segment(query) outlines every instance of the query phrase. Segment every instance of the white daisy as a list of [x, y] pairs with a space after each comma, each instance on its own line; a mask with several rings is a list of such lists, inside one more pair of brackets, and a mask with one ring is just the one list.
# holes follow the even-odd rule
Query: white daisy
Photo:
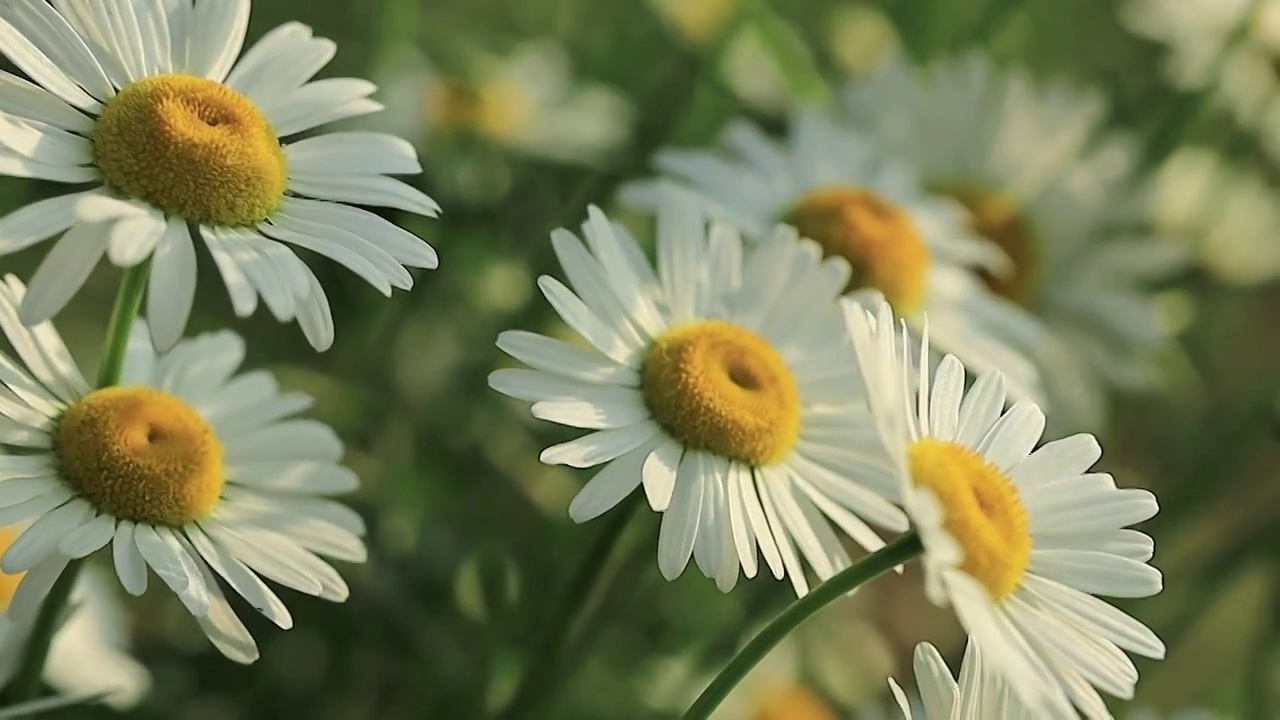
[[[1147, 564], [1155, 549], [1150, 537], [1124, 527], [1151, 518], [1158, 511], [1154, 496], [1142, 489], [1118, 489], [1110, 474], [1087, 472], [1102, 454], [1095, 437], [1083, 433], [1037, 447], [1046, 419], [1035, 404], [1022, 400], [1005, 412], [1005, 380], [999, 372], [984, 373], [966, 394], [964, 366], [950, 355], [933, 371], [912, 369], [909, 334], [897, 331], [891, 309], [882, 302], [875, 315], [850, 302], [845, 308], [850, 332], [882, 446], [898, 469], [905, 508], [923, 543], [926, 594], [934, 604], [951, 606], [984, 659], [1040, 717], [1076, 717], [1073, 704], [1090, 718], [1110, 717], [1098, 690], [1131, 699], [1139, 674], [1124, 650], [1155, 658], [1163, 657], [1164, 645], [1148, 628], [1095, 596], [1146, 597], [1161, 591], [1162, 574]], [[928, 357], [928, 331], [919, 352]]]
[[1275, 279], [1280, 273], [1280, 204], [1273, 185], [1258, 172], [1235, 165], [1207, 148], [1183, 145], [1156, 171], [1149, 209], [1152, 222], [1166, 234], [1179, 239], [1189, 247], [1200, 265], [1220, 281], [1241, 285], [1255, 285]]
[[84, 557], [109, 544], [121, 584], [134, 596], [145, 592], [149, 567], [176, 593], [220, 651], [236, 662], [256, 660], [257, 645], [233, 612], [217, 582], [218, 575], [257, 610], [284, 629], [293, 625], [288, 609], [259, 576], [308, 594], [339, 602], [347, 599], [348, 587], [337, 571], [317, 555], [353, 562], [364, 562], [363, 521], [352, 509], [321, 496], [354, 490], [358, 478], [339, 464], [343, 447], [331, 429], [317, 422], [288, 418], [311, 405], [309, 396], [281, 392], [269, 372], [236, 373], [246, 351], [241, 337], [225, 331], [181, 342], [169, 354], [157, 355], [140, 320], [133, 331], [119, 387], [89, 389], [54, 327], [47, 322], [28, 329], [17, 318], [26, 289], [11, 275], [0, 286], [0, 326], [25, 366], [0, 353], [0, 455], [0, 525], [32, 521], [0, 558], [0, 568], [9, 573], [26, 571], [53, 556]]
[[[150, 689], [151, 681], [149, 672], [126, 652], [125, 617], [112, 588], [96, 568], [87, 567], [78, 578], [71, 597], [72, 611], [57, 631], [52, 641], [43, 674], [46, 682], [62, 695], [73, 697], [104, 695], [103, 701], [118, 710], [125, 710], [137, 704]], [[43, 597], [67, 563], [66, 556], [55, 555], [43, 561], [27, 573], [13, 574], [0, 573], [0, 608], [5, 612], [0, 618], [0, 688], [9, 683], [23, 655]], [[18, 537], [18, 527], [0, 528], [0, 553]], [[26, 574], [33, 575], [33, 581], [22, 584], [22, 593], [15, 592]]]
[[961, 201], [972, 213], [972, 229], [1001, 247], [1014, 263], [1008, 273], [983, 275], [990, 289], [1037, 315], [1051, 334], [1035, 355], [1045, 379], [1054, 422], [1071, 431], [1102, 428], [1109, 388], [1150, 388], [1159, 381], [1155, 355], [1170, 345], [1174, 328], [1160, 319], [1151, 285], [1185, 266], [1186, 254], [1165, 238], [1121, 228], [1139, 226], [1141, 208], [1133, 149], [1121, 138], [1100, 136], [1107, 108], [1102, 94], [1062, 80], [1036, 81], [1023, 71], [998, 69], [985, 55], [973, 53], [917, 71], [900, 62], [874, 78], [849, 84], [843, 102], [852, 122], [881, 145], [912, 162], [927, 185]]
[[860, 517], [894, 530], [905, 529], [905, 517], [889, 499], [897, 491], [892, 471], [884, 462], [848, 449], [872, 432], [847, 348], [836, 296], [848, 281], [849, 267], [841, 258], [823, 261], [817, 244], [800, 241], [788, 227], [744, 258], [739, 234], [725, 226], [712, 226], [681, 193], [660, 204], [657, 220], [657, 273], [629, 234], [592, 207], [583, 229], [586, 246], [570, 232], [558, 229], [551, 238], [570, 285], [544, 275], [538, 286], [563, 320], [591, 345], [591, 350], [523, 331], [502, 333], [497, 345], [534, 369], [500, 369], [490, 376], [491, 387], [532, 404], [534, 417], [596, 432], [544, 450], [543, 462], [581, 467], [604, 465], [575, 498], [568, 511], [576, 522], [588, 521], [613, 507], [643, 484], [650, 506], [663, 514], [658, 552], [659, 568], [668, 580], [681, 575], [690, 558], [726, 592], [736, 584], [739, 570], [754, 578], [758, 548], [776, 578], [788, 575], [798, 595], [809, 591], [801, 557], [825, 580], [850, 562], [828, 519], [869, 550], [884, 544]]
[[[751, 239], [763, 238], [780, 219], [797, 227], [801, 235], [819, 242], [827, 254], [845, 257], [855, 269], [848, 289], [869, 297], [868, 291], [880, 291], [917, 331], [927, 311], [938, 346], [961, 357], [972, 367], [1005, 370], [1018, 397], [1039, 397], [1039, 374], [1026, 356], [1043, 338], [1043, 331], [1029, 314], [989, 292], [972, 273], [973, 268], [999, 269], [1009, 262], [998, 248], [970, 233], [966, 210], [953, 200], [925, 193], [913, 169], [883, 155], [870, 140], [815, 112], [801, 111], [794, 119], [786, 142], [774, 142], [752, 123], [735, 122], [723, 133], [723, 151], [665, 151], [656, 156], [656, 167], [702, 199], [711, 215], [738, 227]], [[659, 189], [671, 179], [634, 183], [623, 189], [623, 199], [643, 207], [653, 207]]]
[[416, 49], [403, 47], [385, 70], [384, 82], [387, 112], [375, 120], [378, 126], [403, 137], [424, 138], [466, 131], [526, 154], [560, 161], [591, 164], [600, 162], [629, 138], [633, 113], [627, 100], [614, 89], [600, 84], [575, 82], [569, 57], [562, 46], [543, 39], [517, 47], [509, 57], [478, 63], [473, 80], [446, 78]]
[[[1133, 32], [1168, 47], [1162, 68], [1169, 82], [1182, 90], [1199, 90], [1213, 83], [1214, 102], [1230, 111], [1242, 125], [1260, 129], [1274, 152], [1280, 149], [1280, 103], [1275, 102], [1280, 86], [1275, 67], [1280, 60], [1280, 0], [1128, 0], [1120, 9], [1120, 21]], [[1228, 50], [1233, 36], [1242, 29], [1243, 36], [1233, 49]], [[1215, 67], [1225, 51], [1226, 55], [1220, 74], [1214, 74]]]
[[55, 235], [62, 235], [35, 274], [20, 316], [29, 326], [53, 317], [79, 288], [104, 254], [116, 266], [132, 267], [152, 258], [147, 310], [157, 345], [166, 350], [180, 338], [193, 302], [197, 273], [193, 237], [202, 237], [223, 278], [238, 317], [252, 315], [260, 298], [279, 321], [297, 320], [312, 345], [323, 350], [333, 342], [333, 324], [324, 290], [293, 247], [324, 254], [361, 276], [385, 294], [413, 286], [408, 267], [435, 268], [437, 253], [419, 238], [355, 204], [388, 207], [433, 217], [440, 210], [429, 197], [388, 175], [421, 172], [415, 151], [405, 140], [361, 131], [321, 134], [281, 145], [281, 140], [331, 121], [377, 111], [382, 107], [368, 98], [376, 86], [362, 79], [332, 78], [308, 82], [335, 55], [336, 45], [291, 22], [268, 33], [238, 60], [250, 14], [250, 0], [29, 0], [0, 3], [0, 51], [31, 79], [0, 73], [0, 174], [94, 187], [27, 205], [0, 220], [0, 256], [16, 252]]
[[707, 43], [716, 38], [740, 9], [743, 0], [649, 0], [649, 4], [661, 19], [680, 34], [685, 41], [699, 45]]

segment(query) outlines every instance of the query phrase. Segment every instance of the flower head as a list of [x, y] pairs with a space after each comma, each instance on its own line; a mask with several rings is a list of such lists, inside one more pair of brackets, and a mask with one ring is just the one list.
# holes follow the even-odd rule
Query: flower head
[[[22, 362], [0, 354], [0, 481], [0, 524], [31, 521], [0, 557], [0, 569], [7, 573], [27, 572], [17, 593], [29, 584], [50, 583], [69, 558], [85, 557], [109, 545], [121, 585], [134, 596], [146, 591], [149, 568], [178, 596], [219, 650], [232, 659], [250, 663], [258, 657], [256, 645], [223, 596], [219, 577], [276, 625], [291, 628], [292, 615], [262, 578], [332, 601], [344, 601], [349, 591], [344, 579], [321, 556], [359, 563], [366, 558], [363, 520], [349, 508], [323, 496], [354, 490], [358, 479], [339, 464], [343, 447], [328, 426], [291, 417], [311, 405], [307, 395], [281, 392], [270, 373], [237, 373], [245, 352], [243, 340], [226, 331], [181, 342], [169, 353], [156, 354], [142, 320], [133, 328], [120, 385], [91, 391], [53, 327], [47, 322], [28, 329], [17, 316], [27, 290], [10, 275], [0, 287], [0, 325]], [[38, 575], [33, 569], [53, 562], [58, 570]]]
[[[947, 355], [932, 373], [926, 359], [914, 371], [910, 337], [883, 302], [874, 314], [851, 302], [846, 309], [850, 332], [882, 447], [898, 470], [904, 506], [923, 542], [926, 594], [935, 604], [952, 606], [982, 658], [1038, 717], [1076, 717], [1073, 704], [1089, 717], [1110, 717], [1097, 688], [1122, 698], [1131, 698], [1139, 675], [1124, 650], [1155, 658], [1163, 657], [1165, 647], [1148, 628], [1095, 596], [1146, 597], [1161, 591], [1162, 574], [1147, 564], [1155, 551], [1151, 537], [1125, 527], [1148, 519], [1158, 511], [1155, 498], [1146, 490], [1117, 488], [1112, 475], [1088, 471], [1102, 454], [1096, 439], [1084, 433], [1038, 446], [1046, 419], [1035, 404], [1021, 400], [1006, 411], [1004, 377], [998, 372], [986, 373], [965, 393], [965, 369], [957, 359]], [[927, 329], [918, 356], [928, 359]]]
[[910, 161], [930, 189], [959, 201], [970, 212], [970, 229], [1004, 251], [1011, 263], [1004, 270], [981, 269], [980, 277], [990, 290], [1032, 313], [1047, 333], [1031, 354], [1042, 372], [1055, 425], [1071, 430], [1099, 430], [1105, 425], [1108, 394], [1111, 389], [1146, 389], [1158, 384], [1157, 355], [1171, 345], [1175, 329], [1157, 312], [1155, 288], [1186, 265], [1187, 256], [1176, 245], [1152, 233], [1119, 229], [1141, 227], [1141, 184], [1136, 169], [1137, 152], [1127, 138], [1102, 132], [1107, 106], [1102, 93], [1059, 79], [1036, 80], [1023, 71], [1000, 69], [986, 56], [975, 52], [917, 69], [899, 62], [873, 78], [849, 83], [844, 94], [844, 109], [852, 124], [885, 149]]
[[440, 210], [425, 194], [389, 176], [421, 171], [414, 149], [404, 140], [378, 133], [336, 131], [291, 142], [290, 137], [332, 121], [378, 111], [382, 106], [368, 98], [376, 86], [351, 77], [311, 80], [333, 57], [337, 46], [296, 22], [272, 30], [240, 57], [250, 12], [250, 0], [107, 0], [93, 3], [35, 0], [0, 6], [0, 50], [31, 79], [0, 75], [0, 174], [97, 187], [41, 200], [0, 219], [0, 256], [61, 235], [36, 272], [20, 313], [29, 326], [51, 318], [69, 301], [104, 255], [116, 266], [132, 267], [151, 259], [148, 309], [154, 342], [164, 351], [180, 339], [193, 303], [196, 280], [195, 238], [202, 238], [226, 284], [236, 315], [249, 316], [262, 300], [279, 321], [297, 320], [313, 347], [325, 350], [333, 340], [333, 323], [324, 290], [294, 247], [328, 256], [386, 293], [413, 286], [408, 267], [435, 268], [437, 253], [419, 238], [357, 205], [380, 206], [432, 217]]
[[564, 229], [551, 236], [569, 285], [545, 276], [538, 284], [561, 318], [588, 343], [588, 349], [522, 331], [502, 333], [498, 346], [533, 369], [498, 369], [489, 380], [496, 390], [531, 403], [534, 417], [593, 432], [543, 451], [543, 462], [581, 467], [603, 466], [574, 499], [568, 513], [579, 523], [604, 513], [642, 485], [653, 509], [664, 513], [658, 551], [660, 569], [669, 580], [681, 575], [690, 558], [726, 592], [742, 573], [754, 577], [760, 552], [776, 578], [787, 574], [799, 595], [809, 590], [801, 557], [824, 579], [850, 562], [829, 521], [869, 549], [884, 545], [862, 518], [892, 529], [906, 529], [901, 513], [889, 500], [895, 493], [890, 467], [848, 449], [870, 430], [836, 299], [849, 280], [849, 267], [842, 258], [823, 259], [816, 243], [799, 241], [788, 227], [746, 253], [737, 231], [707, 221], [685, 194], [673, 194], [660, 205], [657, 222], [658, 256], [656, 272], [631, 236], [592, 207], [581, 240]]
[[853, 268], [846, 291], [869, 301], [878, 295], [886, 297], [897, 314], [918, 331], [923, 315], [928, 312], [937, 344], [976, 368], [1005, 370], [1015, 393], [1022, 397], [1040, 397], [1040, 377], [1028, 356], [1045, 335], [1037, 322], [1023, 310], [988, 291], [973, 273], [976, 269], [998, 274], [1008, 269], [1009, 259], [998, 247], [972, 233], [968, 214], [956, 200], [927, 193], [912, 167], [885, 155], [872, 139], [836, 124], [832, 119], [811, 111], [798, 112], [784, 141], [774, 141], [753, 124], [739, 121], [726, 128], [720, 151], [665, 151], [657, 156], [656, 165], [668, 178], [631, 184], [623, 189], [623, 198], [642, 207], [653, 207], [663, 187], [674, 184], [693, 194], [711, 216], [741, 230], [750, 241], [768, 238], [778, 221], [795, 226], [800, 236], [817, 242], [827, 257], [841, 257]]

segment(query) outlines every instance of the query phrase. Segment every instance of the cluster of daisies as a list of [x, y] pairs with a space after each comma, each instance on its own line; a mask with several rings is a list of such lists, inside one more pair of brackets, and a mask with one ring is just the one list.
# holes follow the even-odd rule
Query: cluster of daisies
[[[592, 207], [578, 232], [557, 230], [551, 239], [565, 279], [543, 275], [537, 285], [579, 344], [517, 330], [500, 335], [497, 346], [527, 367], [496, 370], [489, 384], [503, 394], [531, 403], [534, 417], [587, 432], [543, 451], [542, 462], [595, 470], [567, 509], [575, 522], [591, 521], [639, 491], [661, 517], [657, 556], [660, 573], [673, 580], [692, 563], [724, 592], [763, 572], [788, 580], [799, 597], [850, 565], [849, 542], [875, 552], [891, 534], [914, 532], [921, 541], [927, 598], [954, 611], [970, 638], [959, 688], [932, 646], [921, 646], [918, 658], [927, 717], [1111, 717], [1102, 694], [1132, 699], [1139, 674], [1128, 653], [1161, 659], [1165, 646], [1148, 628], [1099, 597], [1142, 598], [1161, 592], [1163, 576], [1152, 566], [1153, 540], [1131, 527], [1157, 514], [1155, 497], [1092, 470], [1102, 451], [1093, 434], [1068, 432], [1104, 424], [1110, 392], [1156, 382], [1156, 357], [1172, 334], [1158, 313], [1153, 286], [1187, 262], [1179, 246], [1132, 230], [1129, 214], [1140, 210], [1134, 153], [1124, 138], [1098, 137], [1106, 105], [1093, 93], [995, 68], [982, 56], [969, 55], [925, 69], [896, 65], [847, 89], [839, 111], [797, 110], [783, 138], [740, 120], [725, 128], [718, 148], [664, 151], [654, 159], [661, 176], [624, 186], [621, 200], [653, 214], [654, 260], [627, 228]], [[774, 716], [774, 696], [741, 716]]]
[[[242, 370], [245, 342], [229, 330], [183, 339], [195, 295], [198, 244], [212, 257], [238, 317], [252, 315], [260, 303], [280, 322], [295, 321], [317, 351], [331, 346], [335, 327], [324, 289], [297, 249], [328, 257], [387, 294], [414, 286], [413, 268], [435, 268], [438, 256], [426, 242], [364, 207], [388, 208], [433, 218], [439, 210], [432, 198], [392, 176], [420, 173], [416, 150], [402, 138], [371, 131], [315, 132], [322, 124], [379, 111], [372, 82], [350, 78], [312, 79], [334, 57], [336, 45], [298, 22], [281, 25], [244, 50], [251, 0], [31, 0], [0, 3], [0, 51], [23, 75], [0, 72], [0, 173], [65, 186], [67, 190], [0, 217], [0, 256], [56, 238], [28, 283], [8, 274], [0, 282], [0, 328], [14, 354], [0, 353], [0, 593], [0, 684], [14, 679], [56, 608], [43, 607], [91, 555], [108, 558], [118, 582], [89, 565], [71, 588], [76, 608], [55, 636], [43, 677], [69, 695], [102, 694], [118, 708], [135, 703], [149, 684], [147, 672], [123, 652], [124, 625], [111, 584], [140, 596], [155, 579], [177, 596], [219, 652], [240, 663], [256, 661], [259, 649], [227, 597], [235, 594], [281, 629], [292, 627], [292, 614], [267, 582], [340, 603], [350, 588], [329, 560], [358, 564], [367, 558], [362, 517], [330, 496], [355, 490], [358, 477], [340, 464], [344, 447], [330, 427], [297, 416], [312, 404], [308, 396], [282, 390], [269, 372]], [[126, 272], [96, 383], [86, 378], [51, 323], [104, 258]]]
[[[588, 432], [542, 452], [543, 462], [596, 470], [567, 509], [575, 522], [591, 521], [639, 491], [661, 518], [657, 566], [671, 580], [691, 564], [725, 591], [763, 572], [788, 580], [799, 597], [851, 564], [847, 540], [875, 552], [891, 533], [917, 534], [930, 601], [953, 608], [970, 637], [959, 689], [934, 649], [919, 651], [928, 717], [1110, 717], [1101, 693], [1131, 698], [1139, 676], [1129, 653], [1160, 658], [1165, 648], [1149, 629], [1097, 596], [1139, 598], [1161, 591], [1151, 538], [1129, 527], [1156, 514], [1155, 498], [1092, 469], [1102, 451], [1092, 435], [1065, 432], [1103, 426], [1110, 391], [1155, 383], [1155, 356], [1170, 338], [1149, 288], [1186, 262], [1174, 245], [1128, 231], [1136, 161], [1124, 138], [1100, 137], [1102, 98], [1064, 85], [1043, 85], [972, 55], [922, 71], [899, 64], [846, 90], [839, 111], [797, 110], [783, 139], [743, 120], [726, 127], [720, 148], [664, 151], [654, 161], [662, 177], [627, 185], [621, 199], [654, 215], [654, 259], [628, 230], [593, 206], [578, 232], [557, 229], [550, 237], [565, 278], [540, 277], [539, 288], [580, 344], [517, 330], [501, 334], [497, 346], [529, 367], [496, 370], [490, 385], [531, 405], [535, 417]], [[240, 318], [263, 306], [281, 322], [296, 322], [317, 351], [332, 344], [335, 328], [323, 287], [296, 249], [327, 256], [388, 295], [438, 263], [433, 248], [365, 206], [435, 217], [433, 200], [395, 177], [421, 171], [412, 143], [376, 131], [314, 132], [322, 124], [377, 112], [373, 84], [352, 78], [314, 79], [336, 47], [297, 22], [274, 29], [242, 53], [251, 0], [37, 0], [0, 3], [0, 50], [25, 76], [0, 73], [0, 173], [74, 186], [0, 219], [0, 255], [58, 237], [27, 284], [9, 274], [0, 285], [0, 327], [15, 353], [0, 358], [0, 525], [10, 528], [0, 566], [6, 575], [0, 682], [14, 676], [41, 627], [44, 601], [90, 556], [108, 555], [121, 588], [140, 596], [154, 573], [228, 659], [252, 663], [259, 650], [227, 598], [232, 593], [284, 630], [291, 613], [267, 581], [327, 600], [344, 601], [349, 585], [329, 562], [366, 559], [361, 516], [330, 497], [358, 486], [329, 427], [297, 417], [311, 402], [260, 371], [240, 372], [245, 344], [230, 331], [182, 339], [195, 296], [197, 244], [210, 254]], [[564, 59], [537, 48], [480, 92], [441, 80], [428, 113], [443, 127], [466, 125], [522, 148], [546, 147], [558, 132], [604, 148], [553, 111], [610, 101], [530, 84]], [[84, 376], [51, 323], [104, 258], [127, 273], [96, 384]], [[104, 658], [92, 670], [60, 676], [57, 642], [47, 679], [130, 703], [144, 688], [147, 674], [120, 653], [118, 622], [96, 616], [61, 632]], [[80, 592], [112, 614], [101, 577], [83, 574]], [[528, 113], [548, 114], [543, 133], [518, 134]]]

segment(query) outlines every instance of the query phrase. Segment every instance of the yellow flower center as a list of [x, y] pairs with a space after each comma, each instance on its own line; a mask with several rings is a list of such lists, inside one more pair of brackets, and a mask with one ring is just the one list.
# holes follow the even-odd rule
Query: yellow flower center
[[907, 451], [914, 485], [931, 490], [945, 513], [945, 529], [963, 549], [964, 559], [961, 570], [982, 584], [996, 601], [1006, 598], [1018, 585], [1029, 562], [1031, 545], [1027, 513], [1013, 483], [1001, 472], [974, 451], [957, 443], [926, 437], [912, 443]]
[[969, 187], [958, 187], [943, 191], [963, 204], [972, 214], [971, 229], [1000, 247], [1009, 257], [1014, 265], [1010, 273], [999, 276], [984, 270], [979, 274], [992, 291], [1012, 301], [1025, 306], [1031, 302], [1039, 284], [1041, 265], [1039, 242], [1033, 227], [1011, 198]]
[[[0, 571], [0, 611], [6, 611], [11, 602], [14, 594], [25, 572], [10, 574]], [[0, 555], [2, 555], [19, 536], [18, 529], [14, 526], [0, 528]]]
[[759, 698], [755, 704], [751, 716], [751, 720], [838, 720], [838, 716], [827, 702], [803, 684], [795, 683], [781, 690], [768, 693]]
[[532, 98], [521, 86], [510, 82], [492, 82], [477, 88], [455, 81], [445, 81], [435, 86], [427, 99], [428, 113], [432, 126], [451, 131], [469, 129], [488, 137], [508, 141], [529, 123], [532, 111]]
[[899, 314], [908, 315], [917, 310], [925, 299], [930, 259], [929, 249], [911, 217], [897, 206], [872, 192], [854, 187], [832, 187], [817, 190], [804, 197], [788, 211], [783, 220], [797, 228], [801, 235], [819, 243], [827, 256], [842, 256], [854, 269], [849, 288], [872, 287], [879, 290]]
[[54, 445], [61, 475], [72, 488], [102, 512], [135, 522], [178, 527], [208, 516], [217, 503], [224, 483], [223, 449], [210, 426], [193, 408], [170, 394], [146, 386], [112, 387], [93, 392], [68, 408], [58, 422]]
[[249, 99], [225, 85], [203, 78], [181, 74], [163, 74], [142, 79], [126, 87], [108, 103], [95, 126], [92, 138], [97, 164], [109, 186], [128, 196], [145, 201], [166, 212], [196, 223], [221, 226], [245, 226], [264, 221], [283, 199], [288, 179], [285, 153], [271, 125]]
[[645, 403], [655, 419], [672, 437], [691, 448], [700, 449], [756, 466], [767, 465], [787, 457], [798, 435], [800, 419], [799, 395], [793, 376], [779, 354], [762, 338], [747, 329], [722, 321], [702, 320], [671, 328], [654, 342], [643, 361], [641, 386]]

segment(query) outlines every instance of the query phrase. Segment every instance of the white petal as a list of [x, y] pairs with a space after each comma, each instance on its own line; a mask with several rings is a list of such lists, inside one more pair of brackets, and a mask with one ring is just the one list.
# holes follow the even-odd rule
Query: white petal
[[1086, 593], [1116, 597], [1149, 597], [1160, 592], [1163, 586], [1162, 576], [1159, 570], [1143, 563], [1102, 552], [1075, 550], [1037, 550], [1032, 553], [1029, 570]]
[[8, 20], [28, 38], [56, 66], [63, 71], [80, 86], [88, 90], [97, 100], [105, 101], [114, 96], [115, 88], [86, 43], [66, 19], [51, 6], [43, 2], [9, 3], [3, 7], [3, 17]]
[[360, 205], [385, 207], [403, 210], [428, 217], [437, 217], [440, 211], [439, 205], [424, 193], [403, 182], [387, 176], [296, 175], [289, 178], [289, 190], [294, 193], [318, 199]]
[[655, 439], [662, 432], [656, 424], [647, 420], [641, 423], [592, 433], [568, 442], [546, 448], [540, 455], [540, 461], [547, 464], [557, 464], [580, 468], [592, 467], [604, 462], [608, 462], [641, 446], [646, 446], [645, 455], [652, 446], [651, 440]]
[[90, 135], [94, 128], [94, 121], [51, 93], [37, 85], [15, 75], [5, 72], [0, 72], [0, 111], [22, 118], [35, 120], [85, 136]]
[[181, 339], [194, 301], [197, 273], [195, 250], [186, 222], [177, 216], [168, 220], [165, 233], [155, 252], [149, 280], [147, 316], [150, 323], [151, 337], [156, 349], [162, 352], [169, 350]]
[[961, 406], [956, 441], [967, 447], [976, 448], [999, 417], [1004, 406], [1005, 397], [1004, 376], [996, 371], [981, 375], [967, 394]]
[[5, 551], [0, 561], [0, 565], [5, 573], [13, 574], [29, 570], [56, 550], [63, 537], [77, 528], [91, 515], [92, 509], [87, 502], [77, 498], [45, 514], [29, 526]]
[[611, 461], [597, 473], [590, 480], [574, 497], [569, 508], [569, 514], [575, 523], [583, 523], [595, 518], [615, 507], [640, 486], [643, 464], [648, 455], [649, 448], [645, 446], [630, 451]]
[[112, 263], [119, 267], [126, 268], [136, 266], [151, 255], [157, 244], [165, 234], [168, 226], [163, 213], [156, 212], [127, 217], [110, 226], [108, 241], [108, 256]]
[[674, 492], [669, 508], [664, 512], [661, 523], [658, 552], [659, 567], [664, 579], [673, 580], [682, 574], [692, 555], [698, 532], [705, 492], [702, 484], [706, 481], [697, 470], [691, 453], [687, 453], [680, 463]]
[[216, 543], [197, 527], [192, 526], [185, 529], [185, 533], [201, 558], [257, 610], [282, 629], [291, 629], [293, 620], [287, 608], [279, 598], [260, 578], [228, 551]]
[[250, 14], [250, 0], [201, 0], [195, 3], [191, 21], [191, 32], [188, 63], [188, 72], [220, 82], [226, 78], [242, 48]]
[[620, 365], [602, 355], [560, 340], [524, 331], [514, 330], [500, 333], [496, 344], [500, 349], [535, 369], [586, 382], [616, 384], [638, 388], [640, 381], [639, 374], [634, 369]]
[[647, 499], [651, 508], [656, 512], [663, 512], [667, 510], [671, 501], [675, 488], [678, 469], [684, 449], [681, 443], [666, 437], [648, 456], [642, 466], [643, 483]]
[[1001, 471], [1006, 472], [1016, 464], [1026, 459], [1042, 435], [1045, 425], [1045, 416], [1035, 404], [1028, 401], [1019, 401], [997, 421], [977, 451]]
[[26, 205], [0, 219], [0, 255], [17, 252], [82, 222], [99, 222], [139, 211], [134, 205], [107, 197], [102, 190], [98, 189], [84, 192], [58, 196]]
[[123, 520], [116, 527], [112, 547], [113, 560], [117, 574], [125, 590], [134, 596], [140, 596], [145, 592], [147, 585], [147, 564], [138, 550], [135, 540], [135, 526], [131, 521]]
[[89, 112], [97, 113], [102, 109], [102, 105], [87, 93], [19, 31], [7, 21], [0, 19], [0, 50], [30, 77], [59, 98], [76, 107]]
[[358, 175], [374, 175], [419, 174], [422, 170], [412, 143], [389, 134], [353, 131], [323, 134], [287, 145], [285, 150], [291, 172], [308, 174], [345, 176]]
[[108, 514], [102, 514], [84, 523], [66, 535], [58, 545], [59, 550], [71, 558], [81, 558], [90, 555], [103, 547], [113, 539], [116, 529], [117, 519]]
[[23, 323], [29, 326], [39, 324], [51, 318], [59, 312], [82, 286], [107, 250], [108, 240], [108, 228], [101, 224], [80, 224], [71, 228], [53, 246], [32, 277], [30, 286], [20, 309], [20, 316]]

